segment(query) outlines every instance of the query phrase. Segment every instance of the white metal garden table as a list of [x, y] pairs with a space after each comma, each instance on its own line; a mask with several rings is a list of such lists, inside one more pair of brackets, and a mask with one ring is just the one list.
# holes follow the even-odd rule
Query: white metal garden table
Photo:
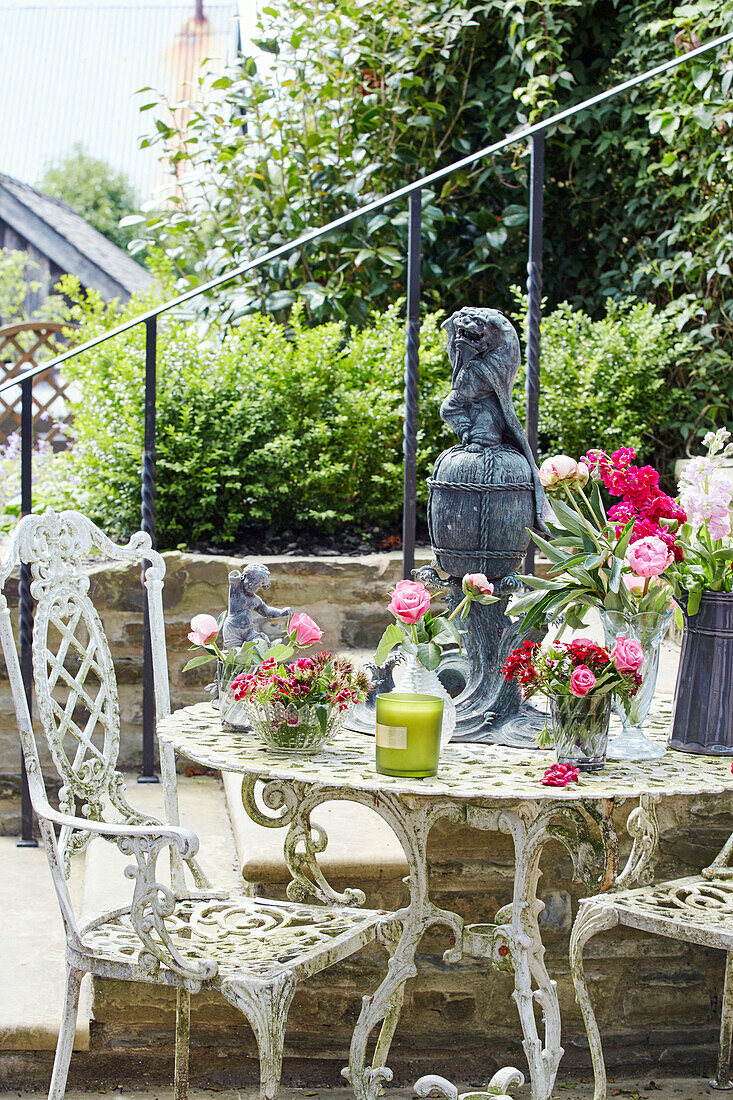
[[[562, 1054], [560, 1013], [556, 985], [547, 972], [538, 919], [544, 904], [537, 897], [540, 857], [548, 839], [560, 841], [572, 857], [575, 874], [591, 892], [650, 880], [650, 862], [659, 838], [655, 804], [666, 796], [716, 794], [733, 789], [730, 760], [669, 752], [659, 760], [632, 763], [614, 763], [563, 788], [544, 787], [540, 782], [544, 769], [555, 760], [552, 752], [455, 743], [445, 750], [437, 777], [421, 779], [392, 778], [375, 772], [373, 739], [347, 730], [317, 754], [287, 756], [270, 753], [254, 735], [222, 731], [217, 711], [207, 702], [176, 711], [159, 724], [159, 735], [185, 757], [207, 767], [242, 774], [242, 801], [251, 819], [266, 827], [288, 827], [283, 850], [292, 879], [287, 892], [292, 901], [313, 898], [336, 905], [363, 903], [366, 895], [356, 886], [339, 893], [330, 887], [317, 862], [328, 842], [324, 829], [309, 819], [315, 807], [333, 800], [355, 801], [372, 809], [388, 823], [402, 845], [409, 867], [409, 903], [387, 927], [386, 947], [391, 957], [386, 975], [373, 996], [365, 997], [352, 1040], [347, 1075], [359, 1100], [375, 1100], [383, 1083], [392, 1079], [386, 1061], [400, 1013], [405, 983], [416, 974], [415, 955], [422, 936], [433, 925], [446, 925], [453, 933], [453, 944], [443, 957], [453, 963], [465, 955], [487, 957], [497, 968], [513, 970], [517, 1005], [531, 1080], [532, 1100], [549, 1100]], [[515, 853], [513, 900], [496, 914], [495, 924], [465, 927], [459, 915], [436, 907], [429, 899], [427, 843], [431, 828], [439, 819], [511, 835]], [[620, 874], [617, 867], [617, 835], [611, 816], [615, 805], [631, 799], [639, 801], [626, 820], [633, 847]], [[650, 735], [664, 738], [669, 724], [668, 702], [649, 719]], [[374, 1027], [384, 1022], [371, 1064], [366, 1061], [367, 1044]], [[541, 1008], [544, 1027], [538, 1027], [535, 1005]]]

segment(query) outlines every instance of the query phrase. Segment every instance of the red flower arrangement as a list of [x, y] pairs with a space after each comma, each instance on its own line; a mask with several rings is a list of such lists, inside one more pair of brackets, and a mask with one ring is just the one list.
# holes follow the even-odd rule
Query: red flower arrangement
[[543, 652], [538, 642], [526, 641], [512, 651], [503, 666], [503, 674], [506, 681], [516, 680], [521, 686], [525, 700], [538, 691], [553, 695], [573, 695], [580, 698], [590, 694], [598, 695], [612, 693], [627, 699], [635, 695], [641, 683], [641, 676], [638, 670], [643, 662], [643, 649], [637, 642], [620, 635], [611, 651], [587, 638], [577, 638], [568, 643], [556, 642]]
[[356, 670], [349, 660], [333, 657], [332, 653], [324, 652], [314, 658], [302, 657], [286, 667], [273, 658], [265, 660], [255, 670], [241, 674], [232, 681], [231, 690], [238, 702], [278, 703], [285, 707], [323, 706], [343, 712], [365, 698], [370, 686], [366, 673], [362, 670]]

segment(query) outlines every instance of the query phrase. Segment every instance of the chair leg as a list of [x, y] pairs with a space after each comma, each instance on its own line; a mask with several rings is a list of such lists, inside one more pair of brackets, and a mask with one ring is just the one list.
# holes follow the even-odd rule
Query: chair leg
[[718, 1065], [715, 1079], [711, 1080], [710, 1084], [714, 1089], [725, 1090], [733, 1088], [733, 1082], [730, 1075], [731, 1063], [731, 1043], [733, 1036], [733, 951], [728, 951], [726, 957], [726, 963], [722, 1006]]
[[260, 1064], [260, 1100], [277, 1100], [280, 1084], [285, 1034], [288, 1013], [296, 987], [295, 979], [289, 974], [283, 974], [270, 983], [225, 983], [222, 988], [223, 994], [238, 1007], [251, 1025], [257, 1042]]
[[190, 1014], [190, 993], [182, 987], [177, 987], [176, 1014], [175, 1057], [174, 1100], [187, 1100], [189, 1077]]
[[78, 1011], [80, 988], [83, 973], [67, 966], [64, 1007], [59, 1033], [49, 1091], [49, 1100], [63, 1100], [65, 1092], [69, 1066], [73, 1049]]
[[618, 922], [618, 914], [608, 905], [604, 905], [600, 898], [598, 903], [590, 902], [581, 906], [573, 926], [570, 943], [570, 966], [577, 1000], [582, 1013], [591, 1055], [595, 1084], [593, 1100], [607, 1100], [607, 1079], [600, 1035], [587, 984], [583, 962], [583, 952], [586, 942], [600, 931], [614, 927]]

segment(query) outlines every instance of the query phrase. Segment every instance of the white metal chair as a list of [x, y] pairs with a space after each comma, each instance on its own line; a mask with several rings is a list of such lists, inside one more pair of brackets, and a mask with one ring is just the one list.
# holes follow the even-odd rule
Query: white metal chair
[[730, 1078], [731, 1040], [733, 1033], [733, 869], [730, 865], [733, 843], [732, 835], [712, 864], [698, 875], [649, 886], [620, 890], [582, 900], [572, 931], [570, 945], [570, 963], [577, 999], [581, 1009], [589, 1042], [595, 1081], [594, 1100], [607, 1100], [607, 1080], [600, 1033], [590, 997], [583, 964], [583, 951], [587, 942], [598, 933], [620, 924], [670, 938], [726, 951], [726, 959], [717, 1075], [710, 1083], [715, 1089], [732, 1089], [733, 1083]]
[[[180, 1100], [187, 1094], [190, 994], [205, 987], [215, 989], [243, 1013], [253, 1028], [260, 1055], [261, 1097], [274, 1100], [279, 1086], [286, 1019], [297, 982], [347, 957], [375, 938], [377, 926], [390, 915], [369, 910], [293, 904], [212, 892], [195, 863], [199, 838], [179, 825], [173, 748], [160, 744], [167, 824], [136, 813], [126, 799], [122, 775], [116, 770], [120, 731], [116, 681], [112, 658], [102, 624], [89, 595], [90, 579], [83, 565], [93, 554], [133, 564], [147, 562], [145, 577], [151, 631], [157, 718], [170, 712], [162, 600], [164, 563], [145, 533], [136, 533], [125, 547], [114, 544], [81, 513], [49, 511], [20, 520], [0, 572], [1, 591], [18, 563], [30, 566], [35, 613], [33, 637], [33, 679], [39, 717], [61, 782], [58, 812], [47, 799], [5, 593], [0, 591], [0, 640], [8, 671], [34, 808], [46, 850], [66, 932], [66, 996], [50, 1087], [49, 1100], [63, 1100], [74, 1037], [82, 975], [169, 985], [177, 988], [175, 1095]], [[125, 873], [135, 881], [130, 906], [100, 915], [82, 927], [77, 924], [67, 887], [72, 855], [84, 849], [95, 836], [112, 842], [134, 861]], [[165, 848], [171, 855], [171, 888], [158, 881], [155, 863]], [[192, 874], [196, 888], [186, 888], [186, 872]]]

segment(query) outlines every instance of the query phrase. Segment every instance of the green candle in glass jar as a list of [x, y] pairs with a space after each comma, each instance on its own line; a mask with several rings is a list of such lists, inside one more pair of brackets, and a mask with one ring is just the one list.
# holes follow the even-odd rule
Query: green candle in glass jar
[[430, 695], [392, 692], [376, 696], [376, 771], [382, 774], [403, 777], [421, 778], [437, 775], [443, 712], [443, 699]]

